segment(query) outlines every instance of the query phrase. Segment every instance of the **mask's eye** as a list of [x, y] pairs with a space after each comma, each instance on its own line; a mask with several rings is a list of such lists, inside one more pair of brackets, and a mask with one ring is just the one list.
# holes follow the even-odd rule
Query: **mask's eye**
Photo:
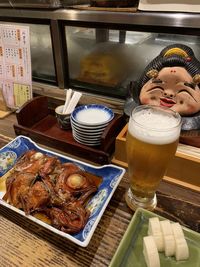
[[162, 80], [154, 78], [152, 78], [152, 83], [157, 84], [162, 84], [164, 82]]
[[184, 92], [189, 94], [190, 96], [191, 94], [188, 90], [182, 89], [177, 92], [179, 93], [183, 93]]
[[195, 85], [196, 84], [192, 83], [185, 82], [184, 85], [191, 88], [191, 89], [195, 90]]
[[161, 91], [159, 90], [164, 91], [164, 89], [160, 86], [156, 85], [152, 87], [147, 90], [147, 92], [158, 90]]
[[181, 90], [179, 90], [177, 94], [183, 93], [187, 93], [189, 95], [197, 102], [193, 96], [190, 91], [183, 89]]

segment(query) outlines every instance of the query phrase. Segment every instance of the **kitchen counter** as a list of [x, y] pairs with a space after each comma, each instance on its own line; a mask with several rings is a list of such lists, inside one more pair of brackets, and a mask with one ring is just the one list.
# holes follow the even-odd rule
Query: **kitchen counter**
[[[14, 212], [0, 205], [0, 234], [1, 238], [0, 247], [0, 266], [3, 267], [28, 267], [36, 266], [38, 267], [65, 266], [73, 267], [90, 266], [99, 267], [108, 266], [126, 230], [134, 213], [127, 207], [124, 197], [125, 192], [129, 184], [126, 172], [110, 201], [100, 221], [88, 246], [84, 248], [77, 245], [68, 240], [53, 233], [45, 229], [21, 215]], [[175, 221], [179, 221], [183, 225], [200, 233], [200, 193], [190, 188], [186, 188], [179, 184], [174, 184], [163, 180], [160, 184], [157, 194], [158, 200], [158, 205], [154, 212], [165, 217]], [[0, 121], [0, 145], [1, 147], [7, 143], [15, 137], [15, 133], [13, 129], [13, 125], [16, 121], [15, 114], [12, 114]]]

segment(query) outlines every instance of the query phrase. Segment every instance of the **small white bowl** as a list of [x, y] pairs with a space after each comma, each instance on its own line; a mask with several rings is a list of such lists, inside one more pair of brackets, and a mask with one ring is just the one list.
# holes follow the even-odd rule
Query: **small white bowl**
[[87, 126], [98, 126], [103, 125], [109, 122], [114, 118], [114, 114], [112, 110], [107, 107], [103, 105], [91, 104], [87, 105], [83, 105], [76, 108], [75, 109], [72, 113], [71, 116], [74, 121], [79, 124]]

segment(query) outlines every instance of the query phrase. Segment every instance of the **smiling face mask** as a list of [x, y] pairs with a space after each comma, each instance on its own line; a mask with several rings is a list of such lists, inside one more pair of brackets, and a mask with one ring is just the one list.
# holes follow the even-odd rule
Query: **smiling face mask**
[[189, 73], [184, 67], [175, 66], [173, 67], [163, 67], [160, 71], [153, 75], [153, 77], [144, 84], [140, 91], [139, 98], [141, 104], [148, 104], [160, 106], [164, 106], [168, 107], [184, 116], [192, 115], [200, 111], [200, 90], [198, 86], [194, 81], [193, 77]]
[[[128, 115], [133, 108], [139, 105], [143, 105], [147, 104], [167, 107], [179, 113], [182, 118], [181, 131], [187, 131], [196, 130], [200, 131], [200, 61], [196, 58], [192, 49], [184, 44], [171, 44], [163, 49], [145, 68], [142, 74], [136, 81], [132, 81], [129, 86], [130, 96], [127, 100], [124, 111]], [[198, 146], [200, 147], [200, 141]]]

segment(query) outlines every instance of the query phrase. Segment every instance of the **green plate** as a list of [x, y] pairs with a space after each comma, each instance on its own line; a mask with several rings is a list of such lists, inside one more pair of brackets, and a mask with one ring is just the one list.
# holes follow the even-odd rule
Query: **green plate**
[[[143, 237], [147, 235], [148, 225], [148, 219], [155, 216], [161, 219], [166, 219], [152, 212], [145, 210], [141, 208], [138, 208], [135, 213], [124, 235], [114, 256], [109, 266], [110, 267], [119, 267], [117, 266], [124, 267], [146, 267], [146, 265], [143, 254]], [[166, 257], [163, 253], [159, 253], [160, 259], [160, 267], [173, 267], [177, 266], [184, 267], [200, 267], [200, 234], [187, 228], [183, 227], [184, 232], [189, 248], [189, 259], [185, 261], [178, 261], [173, 257]]]

